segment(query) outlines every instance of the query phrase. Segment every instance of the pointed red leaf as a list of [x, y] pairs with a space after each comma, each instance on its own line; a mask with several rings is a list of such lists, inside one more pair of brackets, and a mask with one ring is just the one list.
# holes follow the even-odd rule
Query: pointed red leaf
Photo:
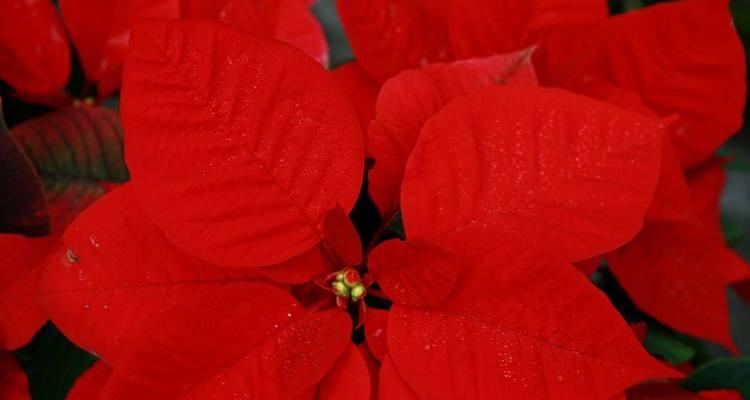
[[728, 302], [726, 295], [726, 285], [750, 276], [750, 270], [738, 263], [735, 255], [721, 242], [716, 241], [697, 224], [650, 221], [635, 239], [608, 257], [610, 269], [638, 308], [665, 324], [681, 332], [715, 341], [731, 349], [735, 348], [729, 330]]
[[433, 64], [421, 69], [406, 71], [387, 81], [378, 96], [375, 122], [371, 124], [368, 134], [368, 147], [375, 159], [375, 164], [369, 174], [369, 193], [383, 215], [388, 216], [399, 208], [400, 188], [407, 160], [418, 139], [425, 122], [451, 101], [478, 91], [484, 87], [507, 84], [536, 85], [536, 79], [530, 57], [533, 50], [526, 50], [518, 52], [478, 59], [465, 60], [448, 64]]
[[98, 361], [78, 378], [66, 397], [66, 400], [92, 400], [99, 399], [106, 383], [112, 373], [112, 368], [102, 361]]
[[604, 40], [596, 60], [581, 76], [586, 79], [603, 77], [619, 86], [639, 93], [648, 105], [663, 116], [678, 114], [681, 118], [672, 136], [683, 165], [691, 166], [705, 159], [741, 126], [745, 99], [745, 63], [743, 47], [734, 28], [727, 1], [689, 0], [658, 5], [613, 17], [600, 35]]
[[377, 360], [382, 362], [387, 352], [387, 344], [386, 339], [387, 335], [388, 311], [368, 307], [365, 325], [365, 338], [368, 347], [371, 353]]
[[134, 398], [144, 399], [191, 398], [230, 398], [236, 394], [249, 399], [266, 399], [289, 398], [306, 392], [317, 384], [331, 368], [350, 342], [351, 322], [347, 314], [338, 310], [308, 313], [286, 292], [273, 286], [251, 283], [236, 283], [215, 287], [192, 300], [173, 306], [162, 315], [147, 321], [148, 328], [131, 345], [126, 347], [103, 393], [102, 400]]
[[391, 309], [388, 333], [389, 354], [400, 374], [422, 399], [489, 398], [537, 399], [546, 397], [565, 399], [609, 398], [633, 384], [649, 378], [679, 375], [647, 354], [625, 322], [602, 293], [570, 265], [536, 252], [526, 253], [518, 251], [519, 242], [506, 244], [491, 251], [444, 305], [438, 308], [425, 308], [396, 305]]
[[357, 231], [345, 210], [338, 205], [326, 212], [323, 222], [323, 227], [325, 243], [329, 246], [333, 253], [343, 261], [347, 265], [351, 266], [361, 264], [362, 260], [362, 245]]
[[369, 257], [368, 264], [371, 273], [382, 289], [390, 299], [400, 304], [417, 305], [436, 305], [446, 299], [456, 284], [460, 273], [471, 265], [469, 260], [452, 250], [435, 243], [414, 241], [389, 240], [379, 245]]
[[194, 256], [226, 267], [248, 267], [274, 265], [308, 250], [320, 242], [320, 227], [324, 213], [338, 203], [347, 211], [354, 205], [362, 177], [364, 151], [357, 121], [345, 96], [321, 67], [295, 49], [263, 40], [219, 24], [194, 22], [145, 22], [134, 31], [122, 103], [124, 121], [127, 128], [126, 155], [139, 201], [173, 244]]
[[0, 356], [0, 397], [4, 400], [30, 400], [29, 386], [27, 376], [11, 353], [2, 353]]
[[0, 80], [4, 81], [20, 92], [35, 95], [45, 95], [61, 92], [66, 84], [70, 73], [70, 52], [66, 38], [65, 30], [54, 5], [48, 0], [5, 0], [0, 3], [0, 74]]
[[[291, 268], [293, 277], [298, 267], [307, 268], [308, 263], [300, 262], [300, 266], [290, 265], [291, 261], [278, 268], [274, 267], [247, 270], [241, 269], [222, 269], [190, 257], [174, 248], [134, 201], [131, 186], [127, 184], [111, 193], [83, 212], [65, 233], [62, 244], [53, 256], [45, 271], [41, 286], [41, 304], [50, 318], [77, 345], [96, 353], [109, 362], [114, 362], [122, 349], [142, 328], [145, 321], [153, 314], [192, 298], [206, 290], [232, 282], [243, 281], [264, 275], [285, 276], [284, 268]], [[313, 265], [317, 271], [322, 270], [322, 260], [310, 257], [318, 263]]]
[[514, 237], [529, 245], [558, 250], [563, 259], [577, 261], [592, 257], [607, 249], [615, 248], [634, 236], [641, 226], [643, 217], [652, 197], [659, 170], [660, 125], [653, 120], [583, 97], [556, 90], [527, 87], [491, 88], [451, 103], [427, 123], [407, 165], [402, 191], [402, 207], [407, 237], [453, 242], [452, 248], [483, 250], [497, 242], [499, 237]]
[[85, 0], [61, 0], [60, 6], [73, 42], [80, 57], [86, 78], [99, 84], [97, 97], [106, 98], [120, 88], [123, 63], [127, 52], [131, 26], [140, 18], [177, 18], [179, 14], [179, 0], [113, 0], [101, 2], [93, 2]]
[[377, 80], [384, 81], [402, 71], [426, 65], [435, 62], [443, 62], [451, 59], [446, 26], [431, 12], [430, 7], [424, 7], [424, 0], [338, 0], [337, 5], [339, 14], [355, 56], [364, 69]]
[[371, 389], [371, 385], [368, 368], [362, 351], [355, 344], [350, 344], [334, 365], [320, 384], [317, 400], [336, 400], [340, 399], [363, 400], [370, 400]]

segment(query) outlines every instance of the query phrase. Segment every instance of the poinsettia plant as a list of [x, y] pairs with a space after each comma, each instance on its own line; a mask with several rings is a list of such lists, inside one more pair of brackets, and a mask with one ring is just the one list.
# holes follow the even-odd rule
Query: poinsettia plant
[[[740, 350], [730, 334], [726, 286], [750, 279], [750, 269], [728, 246], [720, 225], [719, 204], [727, 160], [715, 151], [741, 125], [745, 93], [744, 54], [724, 1], [687, 0], [611, 16], [604, 0], [506, 1], [341, 0], [337, 6], [357, 61], [329, 71], [327, 46], [307, 0], [115, 2], [93, 6], [84, 1], [61, 0], [59, 8], [47, 1], [8, 2], [19, 17], [0, 28], [0, 53], [9, 55], [0, 77], [21, 102], [43, 102], [57, 109], [0, 131], [2, 206], [0, 213], [0, 397], [14, 399], [487, 399], [735, 399], [750, 393], [746, 358], [718, 358], [700, 339], [717, 342], [736, 355]], [[64, 90], [71, 67], [66, 37], [77, 49], [87, 90]], [[98, 95], [99, 102], [120, 90], [118, 111], [68, 97]], [[41, 21], [52, 30], [32, 35], [22, 17]], [[59, 53], [61, 62], [42, 66], [39, 59]]]

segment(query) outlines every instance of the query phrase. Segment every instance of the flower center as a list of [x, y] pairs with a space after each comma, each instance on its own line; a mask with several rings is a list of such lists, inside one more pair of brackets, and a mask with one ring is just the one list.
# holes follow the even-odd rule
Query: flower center
[[334, 293], [337, 297], [337, 302], [345, 304], [349, 299], [356, 302], [364, 298], [366, 294], [367, 290], [363, 283], [360, 275], [357, 270], [347, 267], [336, 274], [331, 284]]

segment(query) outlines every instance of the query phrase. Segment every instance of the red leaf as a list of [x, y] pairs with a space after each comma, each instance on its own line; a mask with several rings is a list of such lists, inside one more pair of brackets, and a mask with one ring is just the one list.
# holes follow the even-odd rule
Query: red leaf
[[78, 378], [66, 397], [66, 400], [92, 400], [100, 398], [105, 385], [112, 373], [112, 368], [103, 362], [98, 361]]
[[35, 95], [46, 95], [61, 92], [66, 84], [70, 73], [70, 54], [65, 31], [54, 5], [48, 1], [5, 0], [0, 3], [0, 72], [0, 80], [5, 81], [19, 92]]
[[347, 211], [354, 205], [362, 177], [364, 151], [357, 121], [345, 96], [322, 68], [295, 50], [213, 23], [167, 21], [142, 23], [134, 32], [126, 74], [122, 108], [127, 129], [126, 156], [139, 202], [175, 246], [199, 258], [227, 267], [249, 267], [273, 265], [309, 250], [320, 242], [320, 227], [324, 213], [338, 203]]
[[654, 219], [677, 221], [686, 221], [693, 220], [695, 216], [690, 192], [687, 185], [686, 178], [671, 139], [667, 137], [665, 139], [662, 151], [661, 170], [658, 184], [650, 207], [648, 211], [647, 218]]
[[650, 221], [635, 239], [619, 250], [608, 256], [610, 268], [637, 307], [663, 323], [679, 331], [718, 342], [730, 349], [735, 349], [729, 330], [729, 320], [726, 288], [728, 284], [750, 276], [750, 270], [737, 263], [735, 255], [720, 242], [716, 241], [699, 226], [694, 224]]
[[317, 400], [336, 400], [340, 399], [363, 400], [369, 400], [371, 392], [371, 385], [368, 368], [362, 352], [356, 345], [350, 344], [334, 365], [320, 384]]
[[377, 246], [370, 256], [368, 262], [368, 266], [375, 279], [389, 298], [394, 301], [401, 304], [425, 306], [436, 305], [445, 300], [453, 289], [462, 270], [469, 268], [471, 264], [466, 258], [455, 252], [438, 244], [428, 242], [389, 240]]
[[349, 98], [358, 116], [362, 130], [366, 130], [370, 123], [375, 118], [375, 105], [380, 85], [366, 74], [359, 62], [353, 61], [336, 68], [330, 72], [336, 81]]
[[2, 263], [0, 270], [0, 349], [14, 349], [22, 347], [30, 341], [35, 333], [46, 322], [46, 317], [39, 308], [36, 297], [37, 288], [41, 271], [42, 262], [49, 253], [57, 238], [50, 237], [33, 239], [15, 235], [0, 235], [0, 259]]
[[633, 237], [642, 225], [642, 219], [653, 195], [659, 168], [660, 127], [655, 121], [583, 97], [549, 89], [507, 87], [489, 89], [451, 103], [427, 123], [408, 163], [402, 188], [402, 208], [407, 237], [453, 242], [450, 247], [463, 250], [472, 249], [482, 252], [502, 238], [514, 237], [530, 246], [559, 251], [562, 259], [577, 261], [595, 256], [603, 250], [617, 247]]
[[241, 30], [266, 38], [271, 38], [285, 42], [298, 48], [306, 53], [322, 65], [327, 66], [328, 62], [328, 47], [321, 26], [310, 11], [310, 4], [299, 0], [278, 0], [274, 1], [262, 0], [252, 2], [235, 0], [181, 0], [182, 16], [191, 19], [216, 20]]
[[113, 0], [101, 2], [93, 2], [86, 0], [60, 0], [60, 7], [83, 67], [87, 79], [99, 83], [98, 98], [105, 98], [120, 89], [122, 69], [127, 50], [131, 27], [138, 18], [177, 18], [179, 14], [179, 0]]
[[406, 71], [389, 80], [384, 84], [377, 101], [376, 120], [370, 127], [368, 134], [368, 147], [374, 157], [376, 162], [369, 174], [369, 193], [383, 215], [388, 216], [399, 208], [400, 188], [406, 163], [418, 139], [425, 122], [451, 101], [476, 92], [485, 87], [504, 84], [536, 85], [536, 79], [530, 58], [531, 49], [518, 52], [479, 59], [466, 60], [447, 64], [433, 64], [421, 69]]
[[10, 233], [23, 234], [29, 236], [44, 236], [50, 232], [50, 220], [49, 215], [43, 194], [43, 189], [38, 176], [33, 166], [16, 141], [10, 134], [4, 120], [2, 109], [2, 100], [0, 97], [0, 189], [4, 195], [0, 199], [0, 233]]
[[424, 308], [396, 305], [391, 310], [388, 333], [389, 354], [400, 374], [421, 398], [438, 399], [472, 398], [491, 398], [536, 399], [548, 397], [578, 399], [609, 398], [633, 384], [652, 377], [677, 376], [676, 372], [665, 367], [646, 353], [629, 328], [604, 295], [570, 265], [536, 253], [518, 252], [518, 243], [508, 243], [490, 252], [441, 308]]
[[215, 287], [192, 300], [173, 306], [163, 315], [151, 319], [138, 339], [125, 349], [104, 391], [102, 400], [134, 398], [144, 399], [201, 398], [229, 398], [239, 393], [249, 399], [267, 399], [288, 398], [307, 392], [319, 382], [331, 368], [350, 341], [351, 323], [347, 314], [338, 310], [309, 314], [287, 293], [273, 286], [250, 283], [237, 283]]
[[383, 361], [387, 351], [387, 344], [386, 339], [387, 335], [388, 311], [368, 307], [365, 325], [365, 338], [369, 349], [372, 355], [379, 361]]
[[378, 80], [383, 81], [405, 70], [451, 59], [446, 26], [433, 14], [434, 7], [424, 7], [425, 0], [338, 0], [338, 12], [357, 60], [368, 73]]
[[[115, 362], [121, 350], [143, 328], [143, 324], [152, 314], [161, 312], [170, 306], [184, 302], [207, 290], [233, 282], [244, 281], [265, 275], [279, 276], [299, 274], [297, 268], [308, 268], [308, 264], [292, 265], [290, 261], [279, 267], [248, 269], [226, 269], [218, 268], [183, 254], [173, 247], [133, 200], [132, 188], [128, 184], [106, 196], [81, 214], [65, 233], [62, 244], [46, 269], [41, 284], [41, 304], [51, 319], [77, 345], [95, 352], [109, 362]], [[311, 264], [314, 271], [322, 270], [322, 261], [318, 255], [317, 264]]]
[[603, 40], [599, 53], [593, 64], [581, 75], [585, 79], [603, 77], [621, 87], [639, 93], [648, 105], [664, 117], [677, 113], [680, 117], [679, 123], [672, 135], [680, 158], [684, 166], [691, 166], [707, 158], [721, 143], [741, 127], [745, 98], [745, 64], [743, 48], [732, 23], [727, 1], [689, 0], [658, 5], [613, 17], [600, 35]]
[[324, 217], [323, 224], [324, 236], [325, 242], [330, 248], [336, 256], [340, 258], [346, 265], [352, 266], [361, 264], [362, 260], [362, 246], [357, 231], [345, 210], [338, 206], [327, 211]]
[[4, 400], [30, 400], [29, 387], [28, 380], [24, 372], [11, 353], [2, 353], [0, 356], [0, 397]]
[[411, 400], [418, 400], [419, 398], [399, 374], [396, 370], [391, 357], [386, 355], [380, 370], [379, 382], [380, 380], [379, 393], [379, 399], [384, 400], [388, 399]]
[[460, 2], [453, 2], [450, 11], [449, 28], [452, 51], [459, 58], [480, 57], [498, 53], [505, 53], [540, 43], [549, 36], [553, 36], [568, 27], [588, 24], [605, 20], [608, 14], [607, 4], [597, 0], [536, 0], [519, 2], [515, 1], [481, 0], [465, 0]]
[[725, 159], [717, 157], [713, 157], [702, 164], [691, 169], [687, 172], [689, 188], [692, 199], [698, 219], [711, 235], [719, 242], [725, 241], [720, 219], [720, 202], [726, 181], [726, 176], [724, 170]]

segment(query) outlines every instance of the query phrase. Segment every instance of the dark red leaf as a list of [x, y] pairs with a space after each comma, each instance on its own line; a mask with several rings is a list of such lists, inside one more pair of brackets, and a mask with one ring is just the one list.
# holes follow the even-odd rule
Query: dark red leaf
[[353, 206], [362, 180], [364, 150], [357, 120], [346, 98], [326, 71], [296, 50], [214, 23], [168, 21], [164, 22], [145, 22], [134, 30], [126, 72], [122, 108], [127, 131], [126, 154], [138, 200], [172, 243], [180, 249], [199, 258], [227, 267], [252, 267], [273, 265], [309, 250], [320, 242], [323, 214], [338, 203], [347, 211]]
[[43, 188], [33, 166], [9, 132], [4, 120], [2, 109], [2, 100], [0, 97], [0, 191], [2, 195], [0, 199], [0, 233], [8, 233], [23, 234], [29, 236], [44, 236], [50, 232], [50, 220], [49, 215], [43, 194]]

